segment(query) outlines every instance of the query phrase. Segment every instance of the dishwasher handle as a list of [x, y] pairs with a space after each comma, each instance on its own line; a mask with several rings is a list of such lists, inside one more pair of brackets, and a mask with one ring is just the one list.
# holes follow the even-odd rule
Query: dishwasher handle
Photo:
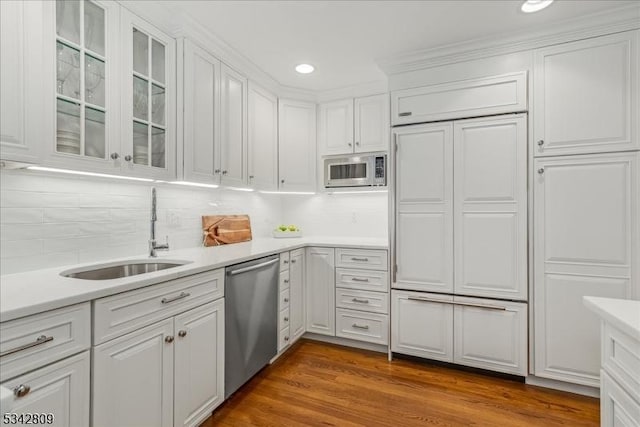
[[234, 270], [229, 270], [227, 271], [227, 275], [231, 276], [239, 274], [256, 270], [276, 263], [279, 262], [279, 258], [275, 258], [271, 260], [251, 266], [242, 268], [241, 268]]

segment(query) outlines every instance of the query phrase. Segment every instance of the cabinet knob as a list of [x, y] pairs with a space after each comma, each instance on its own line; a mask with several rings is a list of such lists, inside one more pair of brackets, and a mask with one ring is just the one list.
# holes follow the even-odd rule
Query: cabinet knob
[[285, 341], [289, 341], [289, 337], [287, 336], [285, 336], [284, 339]]
[[132, 160], [132, 156], [130, 155], [126, 155], [124, 158], [125, 161], [130, 162]]
[[283, 262], [284, 264], [288, 264], [290, 262], [288, 260], [284, 260]]
[[116, 160], [121, 156], [116, 152], [110, 154], [110, 158], [113, 160]]
[[289, 280], [288, 279], [284, 279], [284, 283], [289, 283]]
[[222, 175], [225, 175], [229, 172], [227, 170], [223, 170], [222, 173]]
[[296, 262], [295, 258], [294, 260], [293, 258], [291, 261], [292, 264]]
[[356, 146], [360, 146], [360, 142], [356, 142], [356, 144], [355, 142]]
[[20, 384], [20, 385], [14, 388], [13, 391], [14, 395], [19, 398], [22, 397], [26, 396], [30, 391], [30, 386], [22, 384]]
[[284, 298], [284, 302], [289, 302], [289, 298]]
[[537, 170], [538, 174], [542, 175], [544, 172], [544, 168], [540, 168]]
[[285, 183], [285, 180], [283, 179], [281, 179], [281, 183]]
[[254, 175], [250, 175], [249, 178], [250, 179], [254, 179]]
[[178, 333], [179, 337], [183, 337], [182, 338], [186, 336], [187, 335], [187, 331], [185, 330], [180, 330]]
[[222, 171], [219, 169], [215, 169], [214, 172], [214, 174], [218, 174]]
[[174, 341], [174, 337], [172, 336], [166, 336], [165, 338], [165, 342], [168, 343], [172, 343]]
[[352, 143], [350, 142], [348, 142], [348, 146], [351, 147], [352, 145]]
[[544, 140], [539, 140], [537, 143], [538, 146], [542, 147], [544, 144]]
[[289, 321], [289, 318], [288, 317], [284, 317], [284, 321], [287, 322]]

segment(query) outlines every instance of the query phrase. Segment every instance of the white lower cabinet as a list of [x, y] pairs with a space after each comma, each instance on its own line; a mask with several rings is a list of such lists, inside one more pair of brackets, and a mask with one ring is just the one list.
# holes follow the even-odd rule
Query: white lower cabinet
[[332, 248], [324, 248], [315, 247], [306, 249], [306, 328], [308, 332], [332, 336], [335, 335], [335, 287], [334, 256], [335, 250]]
[[640, 403], [635, 400], [611, 378], [612, 377], [602, 369], [601, 374], [602, 383], [600, 407], [601, 409], [601, 426], [608, 427], [636, 427], [640, 425]]
[[[17, 398], [15, 390], [11, 408], [11, 412], [17, 414], [31, 413], [36, 414], [54, 414], [54, 423], [42, 423], [56, 426], [75, 427], [88, 426], [90, 415], [90, 355], [89, 350], [76, 355], [21, 376], [4, 382], [0, 385], [10, 390], [24, 389], [24, 395]], [[24, 425], [19, 422], [13, 425]]]
[[336, 310], [336, 336], [385, 345], [388, 344], [388, 315], [382, 314], [343, 309], [340, 308]]
[[391, 295], [392, 302], [391, 347], [393, 352], [420, 357], [448, 362], [453, 362], [453, 311], [453, 296], [392, 290]]
[[391, 347], [393, 352], [453, 363], [495, 371], [524, 376], [527, 370], [527, 303], [516, 303], [503, 301], [404, 291], [392, 290], [392, 306]]
[[290, 252], [290, 269], [289, 273], [290, 277], [290, 328], [291, 342], [294, 342], [305, 333], [305, 253], [303, 248]]
[[224, 399], [224, 298], [214, 301], [101, 344], [93, 349], [93, 388], [92, 393], [93, 427], [105, 426], [198, 426]]

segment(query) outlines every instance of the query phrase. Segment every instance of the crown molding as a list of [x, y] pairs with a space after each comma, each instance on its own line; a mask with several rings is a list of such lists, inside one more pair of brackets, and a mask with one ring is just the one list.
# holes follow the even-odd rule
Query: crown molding
[[494, 36], [466, 42], [456, 43], [430, 49], [415, 51], [382, 59], [376, 60], [377, 65], [388, 75], [392, 75], [456, 63], [529, 50], [566, 42], [636, 29], [640, 28], [640, 5], [630, 5], [602, 12], [562, 21], [553, 24], [536, 31], [523, 31], [511, 36]]
[[349, 98], [353, 98], [384, 93], [388, 91], [388, 79], [381, 80], [363, 83], [357, 85], [323, 91], [317, 92], [317, 102], [325, 102]]

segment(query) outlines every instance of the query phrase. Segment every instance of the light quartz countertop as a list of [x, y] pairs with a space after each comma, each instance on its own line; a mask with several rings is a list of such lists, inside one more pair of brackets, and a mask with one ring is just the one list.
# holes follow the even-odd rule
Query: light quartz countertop
[[609, 324], [636, 339], [640, 341], [640, 301], [636, 300], [629, 300], [595, 297], [588, 296], [584, 298], [584, 303], [586, 307], [593, 311]]
[[0, 276], [0, 323], [18, 318], [135, 289], [203, 272], [286, 251], [309, 246], [315, 246], [372, 249], [388, 249], [388, 241], [384, 239], [333, 237], [304, 237], [302, 238], [260, 238], [247, 242], [214, 247], [202, 247], [158, 252], [158, 257], [153, 259], [160, 262], [177, 261], [189, 262], [187, 264], [165, 270], [110, 280], [86, 280], [62, 277], [60, 273], [72, 270], [82, 270], [94, 265], [107, 266], [119, 264], [124, 261], [139, 260], [149, 261], [149, 257], [144, 255], [91, 263], [60, 267]]

